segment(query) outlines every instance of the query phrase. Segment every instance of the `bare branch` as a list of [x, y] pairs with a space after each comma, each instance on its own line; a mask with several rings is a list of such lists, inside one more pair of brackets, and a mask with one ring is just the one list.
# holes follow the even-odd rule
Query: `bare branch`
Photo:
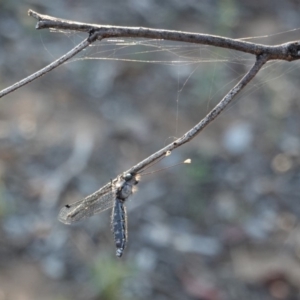
[[93, 35], [92, 35], [80, 43], [71, 50], [50, 64], [42, 69], [27, 77], [7, 88], [3, 89], [0, 93], [0, 98], [14, 91], [23, 86], [44, 75], [52, 70], [56, 68], [71, 58], [84, 49], [97, 38], [99, 39], [98, 34], [97, 36]]
[[268, 54], [269, 60], [273, 59], [277, 59], [290, 61], [295, 60], [300, 58], [300, 46], [299, 42], [291, 42], [279, 45], [272, 46], [248, 42], [237, 39], [232, 39], [219, 36], [195, 33], [169, 30], [157, 29], [138, 27], [129, 27], [93, 24], [76, 22], [40, 14], [29, 9], [28, 14], [38, 20], [36, 27], [36, 29], [43, 29], [47, 28], [74, 31], [88, 32], [95, 31], [95, 33], [99, 35], [100, 39], [104, 38], [119, 37], [127, 37], [144, 38], [159, 39], [208, 45], [235, 50], [255, 55]]
[[49, 28], [54, 28], [64, 30], [70, 30], [88, 32], [90, 36], [67, 53], [44, 68], [7, 88], [0, 91], [0, 98], [12, 92], [47, 73], [62, 64], [87, 47], [88, 45], [96, 40], [100, 40], [104, 38], [115, 37], [124, 37], [151, 38], [193, 43], [215, 46], [240, 51], [258, 56], [264, 54], [268, 54], [268, 60], [277, 59], [292, 61], [300, 58], [300, 42], [291, 42], [274, 46], [270, 46], [252, 43], [240, 40], [231, 39], [218, 36], [177, 31], [156, 29], [137, 27], [126, 27], [92, 24], [76, 22], [71, 21], [40, 14], [29, 9], [28, 14], [38, 20], [36, 29]]
[[249, 71], [245, 75], [227, 94], [202, 120], [191, 129], [187, 132], [181, 137], [172, 143], [153, 154], [125, 172], [126, 173], [135, 173], [139, 172], [149, 165], [155, 162], [164, 156], [165, 156], [168, 151], [171, 151], [184, 144], [190, 141], [197, 135], [217, 117], [232, 101], [237, 94], [252, 80], [263, 66], [268, 60], [268, 55], [261, 55], [263, 56], [258, 56], [255, 63]]

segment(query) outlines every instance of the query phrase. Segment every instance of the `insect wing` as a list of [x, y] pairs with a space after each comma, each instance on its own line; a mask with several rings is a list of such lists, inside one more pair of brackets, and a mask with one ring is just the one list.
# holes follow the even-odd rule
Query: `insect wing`
[[58, 218], [59, 221], [65, 224], [70, 224], [87, 218], [113, 207], [116, 196], [116, 189], [113, 184], [108, 184], [102, 188], [94, 193], [79, 201], [68, 205], [65, 205], [60, 211]]

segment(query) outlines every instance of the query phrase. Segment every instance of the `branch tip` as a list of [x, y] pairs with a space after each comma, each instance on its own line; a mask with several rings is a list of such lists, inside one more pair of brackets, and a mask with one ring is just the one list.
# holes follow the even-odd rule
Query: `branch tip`
[[30, 16], [38, 20], [39, 22], [41, 19], [41, 18], [38, 13], [37, 13], [34, 11], [30, 9], [28, 11], [28, 16]]
[[287, 49], [288, 53], [287, 52], [289, 59], [289, 61], [297, 60], [300, 59], [300, 44], [297, 40], [296, 42], [293, 42], [288, 45]]

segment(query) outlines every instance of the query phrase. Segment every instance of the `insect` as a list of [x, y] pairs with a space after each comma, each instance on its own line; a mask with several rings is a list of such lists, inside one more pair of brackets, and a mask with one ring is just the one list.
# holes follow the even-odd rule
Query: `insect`
[[135, 191], [134, 187], [139, 181], [139, 175], [135, 175], [128, 172], [127, 174], [118, 176], [116, 180], [112, 181], [94, 193], [79, 201], [72, 204], [65, 205], [60, 211], [58, 218], [63, 224], [70, 224], [87, 218], [113, 207], [112, 217], [111, 217], [113, 233], [114, 233], [115, 243], [117, 249], [115, 254], [119, 257], [121, 257], [125, 248], [127, 240], [127, 219], [126, 208], [124, 207], [124, 203], [129, 196]]
[[[145, 175], [153, 172], [140, 174], [128, 173], [122, 174], [92, 194], [83, 199], [72, 204], [65, 205], [59, 212], [58, 220], [65, 224], [71, 224], [75, 222], [83, 220], [108, 209], [113, 208], [111, 220], [112, 224], [112, 229], [114, 236], [116, 248], [116, 256], [121, 257], [123, 254], [127, 241], [127, 218], [126, 209], [124, 205], [125, 202], [131, 194], [135, 191], [135, 187], [138, 183], [140, 179], [140, 175]], [[188, 159], [182, 163], [189, 163], [192, 162]]]

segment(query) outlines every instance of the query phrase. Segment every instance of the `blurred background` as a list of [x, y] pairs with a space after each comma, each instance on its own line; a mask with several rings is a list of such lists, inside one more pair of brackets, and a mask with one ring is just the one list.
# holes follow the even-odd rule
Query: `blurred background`
[[[299, 299], [300, 273], [300, 139], [299, 62], [270, 62], [265, 67], [228, 109], [196, 138], [153, 167], [158, 170], [191, 157], [193, 164], [178, 166], [143, 178], [136, 193], [127, 204], [129, 233], [128, 244], [122, 259], [116, 258], [109, 211], [73, 226], [67, 226], [56, 221], [61, 206], [76, 201], [95, 191], [122, 172], [180, 136], [201, 120], [245, 73], [254, 61], [252, 56], [206, 46], [137, 39], [110, 39], [94, 44], [71, 61], [32, 83], [1, 99], [0, 122], [0, 300], [69, 299], [199, 299], [204, 300], [245, 299]], [[48, 64], [68, 51], [87, 36], [83, 34], [34, 30], [36, 20], [27, 16], [28, 8], [57, 17], [91, 23], [160, 28], [221, 35], [233, 38], [254, 37], [250, 41], [272, 45], [300, 39], [300, 2], [291, 0], [256, 1], [212, 0], [163, 1], [139, 0], [63, 1], [1, 0], [0, 5], [0, 40], [1, 90]]]

